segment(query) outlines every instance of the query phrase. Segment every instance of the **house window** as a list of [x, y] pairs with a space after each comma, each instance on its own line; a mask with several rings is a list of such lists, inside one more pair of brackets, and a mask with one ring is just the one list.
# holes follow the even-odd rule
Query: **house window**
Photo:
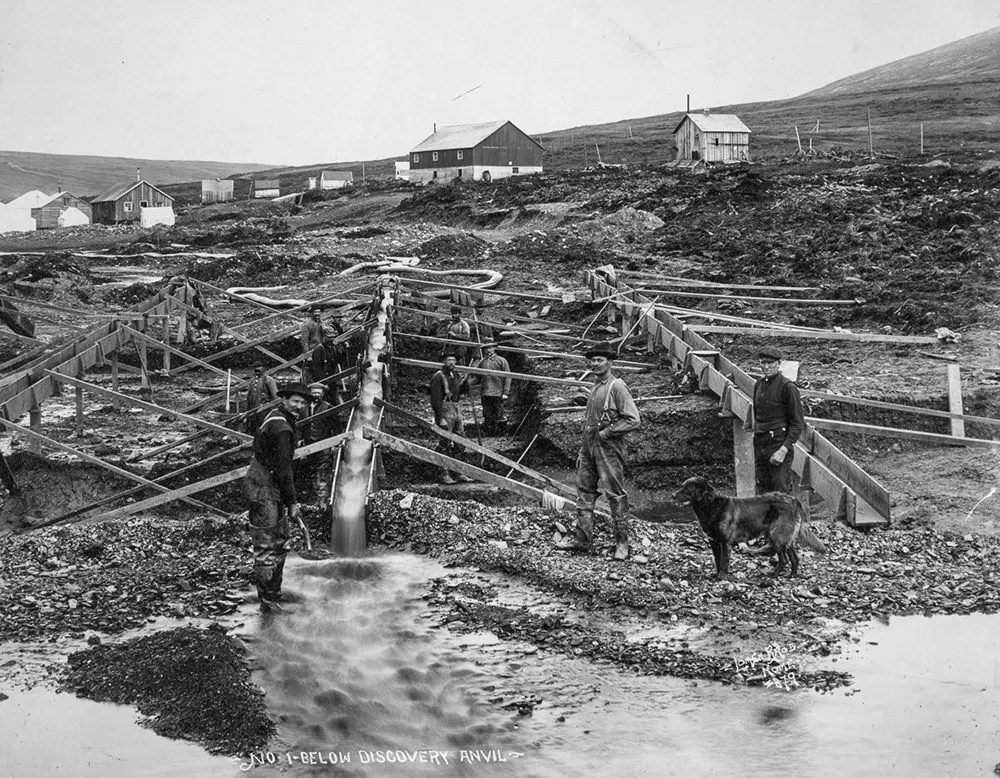
[[438, 156], [438, 152], [432, 152], [432, 161], [437, 162], [439, 157]]
[[141, 208], [145, 208], [148, 207], [148, 201], [144, 200], [140, 202], [140, 206]]
[[458, 150], [457, 153], [457, 159], [460, 161], [464, 159], [464, 154], [463, 150]]
[[514, 174], [518, 174], [519, 172], [519, 167], [515, 166], [516, 167], [512, 167], [512, 173]]
[[126, 213], [131, 213], [133, 209], [133, 203], [130, 201], [123, 201], [123, 211]]
[[413, 153], [413, 161], [414, 163], [418, 163], [420, 158], [420, 154], [415, 153], [414, 155]]
[[69, 206], [70, 204], [70, 198], [68, 197], [64, 197], [63, 200], [63, 205], [65, 206]]

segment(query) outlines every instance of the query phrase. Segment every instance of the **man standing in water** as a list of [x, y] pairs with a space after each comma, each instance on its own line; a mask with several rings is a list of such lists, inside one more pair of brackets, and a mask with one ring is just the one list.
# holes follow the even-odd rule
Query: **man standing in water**
[[630, 553], [628, 535], [628, 498], [625, 487], [624, 435], [640, 427], [641, 422], [637, 407], [625, 382], [611, 373], [612, 361], [618, 354], [609, 346], [598, 346], [585, 352], [596, 380], [587, 400], [585, 423], [576, 465], [577, 519], [571, 534], [559, 541], [556, 548], [569, 551], [587, 550], [591, 543], [595, 504], [600, 486], [608, 500], [614, 525], [615, 541], [614, 560], [626, 560]]
[[294, 486], [293, 457], [296, 443], [295, 425], [310, 397], [310, 389], [301, 383], [293, 383], [281, 389], [282, 402], [263, 419], [255, 435], [252, 448], [253, 456], [249, 470], [243, 484], [243, 495], [250, 502], [249, 512], [250, 532], [254, 551], [253, 574], [262, 610], [271, 610], [282, 599], [281, 590], [283, 568], [289, 547], [290, 521], [298, 518], [300, 508]]

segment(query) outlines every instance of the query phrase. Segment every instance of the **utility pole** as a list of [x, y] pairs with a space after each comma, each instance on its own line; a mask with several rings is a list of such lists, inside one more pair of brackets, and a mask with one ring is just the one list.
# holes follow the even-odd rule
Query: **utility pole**
[[924, 149], [924, 124], [922, 121], [920, 124], [920, 155], [923, 156], [925, 152]]

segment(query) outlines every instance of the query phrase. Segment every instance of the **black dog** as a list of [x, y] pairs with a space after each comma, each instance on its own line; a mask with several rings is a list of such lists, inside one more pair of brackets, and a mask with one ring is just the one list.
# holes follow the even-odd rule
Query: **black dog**
[[716, 492], [703, 477], [691, 477], [672, 495], [674, 499], [684, 504], [691, 504], [709, 541], [715, 559], [717, 579], [728, 576], [732, 546], [764, 535], [768, 538], [770, 550], [778, 555], [778, 563], [774, 573], [776, 577], [789, 562], [791, 576], [797, 575], [799, 558], [795, 547], [797, 542], [820, 553], [826, 553], [826, 548], [804, 522], [804, 510], [796, 498], [780, 492], [769, 492], [759, 496], [743, 498], [729, 497]]

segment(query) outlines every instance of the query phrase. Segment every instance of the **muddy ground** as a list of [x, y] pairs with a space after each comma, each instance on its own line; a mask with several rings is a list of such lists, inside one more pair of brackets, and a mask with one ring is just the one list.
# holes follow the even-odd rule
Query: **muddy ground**
[[[424, 188], [385, 184], [314, 197], [300, 206], [254, 203], [188, 208], [175, 227], [148, 231], [95, 228], [0, 238], [1, 285], [36, 322], [42, 342], [70, 335], [149, 296], [157, 281], [126, 282], [133, 269], [155, 278], [184, 274], [217, 286], [283, 286], [269, 295], [313, 299], [375, 280], [369, 271], [343, 272], [376, 258], [417, 256], [428, 269], [491, 268], [504, 273], [503, 289], [552, 296], [556, 302], [488, 296], [484, 317], [556, 322], [568, 332], [565, 340], [512, 339], [519, 346], [570, 352], [586, 327], [602, 338], [616, 335], [584, 292], [581, 270], [610, 262], [637, 288], [671, 275], [723, 283], [814, 286], [805, 296], [862, 302], [822, 306], [659, 295], [662, 302], [720, 314], [870, 332], [931, 335], [941, 326], [960, 334], [958, 341], [922, 346], [722, 335], [706, 337], [752, 374], [759, 345], [775, 343], [800, 363], [800, 386], [945, 411], [947, 360], [961, 363], [966, 413], [1000, 417], [996, 282], [1000, 172], [976, 165], [818, 163], [730, 168], [699, 177], [644, 167], [560, 173], [496, 183]], [[570, 521], [483, 486], [441, 487], [431, 466], [385, 453], [382, 492], [371, 499], [371, 543], [441, 557], [448, 563], [501, 575], [529, 587], [546, 606], [505, 597], [494, 580], [461, 570], [426, 593], [438, 619], [454, 630], [488, 630], [558, 652], [570, 652], [649, 673], [757, 684], [769, 681], [768, 669], [737, 674], [732, 658], [777, 642], [794, 649], [801, 684], [827, 690], [849, 681], [831, 663], [857, 623], [898, 614], [994, 612], [1000, 512], [997, 457], [990, 449], [947, 447], [869, 436], [829, 435], [893, 493], [894, 526], [863, 535], [834, 523], [822, 504], [813, 505], [816, 530], [832, 551], [824, 557], [806, 553], [800, 581], [771, 580], [766, 560], [739, 555], [732, 582], [714, 583], [707, 547], [689, 512], [669, 503], [667, 493], [689, 475], [706, 475], [723, 488], [732, 488], [730, 425], [682, 373], [635, 343], [622, 353], [642, 366], [622, 374], [638, 396], [669, 396], [640, 407], [647, 425], [630, 440], [632, 491], [642, 519], [632, 523], [637, 559], [616, 566], [602, 552], [570, 557], [551, 550], [554, 525]], [[1, 642], [120, 631], [156, 616], [219, 616], [232, 612], [249, 592], [249, 542], [235, 485], [198, 495], [216, 514], [180, 505], [121, 522], [99, 523], [100, 508], [81, 524], [38, 530], [27, 529], [130, 487], [125, 480], [51, 452], [41, 460], [17, 437], [2, 440], [24, 495], [4, 498], [0, 518], [14, 534], [0, 563]], [[83, 436], [77, 437], [71, 391], [44, 406], [43, 432], [147, 477], [156, 477], [236, 445], [212, 434], [158, 455], [147, 452], [190, 434], [184, 423], [140, 409], [117, 412], [104, 400], [88, 399]], [[509, 434], [482, 442], [512, 458], [533, 467], [570, 481], [580, 412], [553, 410], [571, 405], [573, 390], [517, 381], [509, 406]], [[250, 336], [274, 335], [267, 347], [285, 358], [297, 354], [294, 317], [253, 324], [268, 312], [206, 293], [210, 314]], [[193, 369], [173, 377], [153, 374], [153, 399], [172, 408], [186, 408], [225, 387], [222, 376]], [[947, 433], [948, 421], [810, 399], [810, 415]], [[428, 372], [409, 366], [393, 370], [392, 401], [426, 418]], [[584, 360], [510, 354], [513, 369], [563, 378], [582, 374]], [[165, 483], [175, 486], [241, 465], [247, 454], [234, 453]], [[400, 338], [393, 344], [399, 356], [435, 359], [438, 346]], [[217, 363], [242, 378], [263, 358], [238, 353]], [[27, 355], [38, 345], [0, 336], [0, 361]], [[396, 331], [416, 333], [425, 321], [417, 312], [398, 310]], [[202, 339], [191, 352], [203, 357], [237, 343], [225, 334], [217, 344]], [[314, 511], [305, 517], [319, 543], [330, 533], [327, 518]], [[201, 414], [223, 424], [235, 410], [216, 400]], [[398, 424], [392, 431], [417, 442], [431, 441], [416, 427]], [[968, 424], [968, 434], [992, 439], [995, 427]], [[138, 392], [139, 376], [126, 372], [122, 391]], [[642, 640], [627, 639], [638, 627], [664, 630]], [[88, 380], [110, 387], [108, 369], [89, 373]], [[471, 406], [466, 412], [469, 437], [476, 435]]]

